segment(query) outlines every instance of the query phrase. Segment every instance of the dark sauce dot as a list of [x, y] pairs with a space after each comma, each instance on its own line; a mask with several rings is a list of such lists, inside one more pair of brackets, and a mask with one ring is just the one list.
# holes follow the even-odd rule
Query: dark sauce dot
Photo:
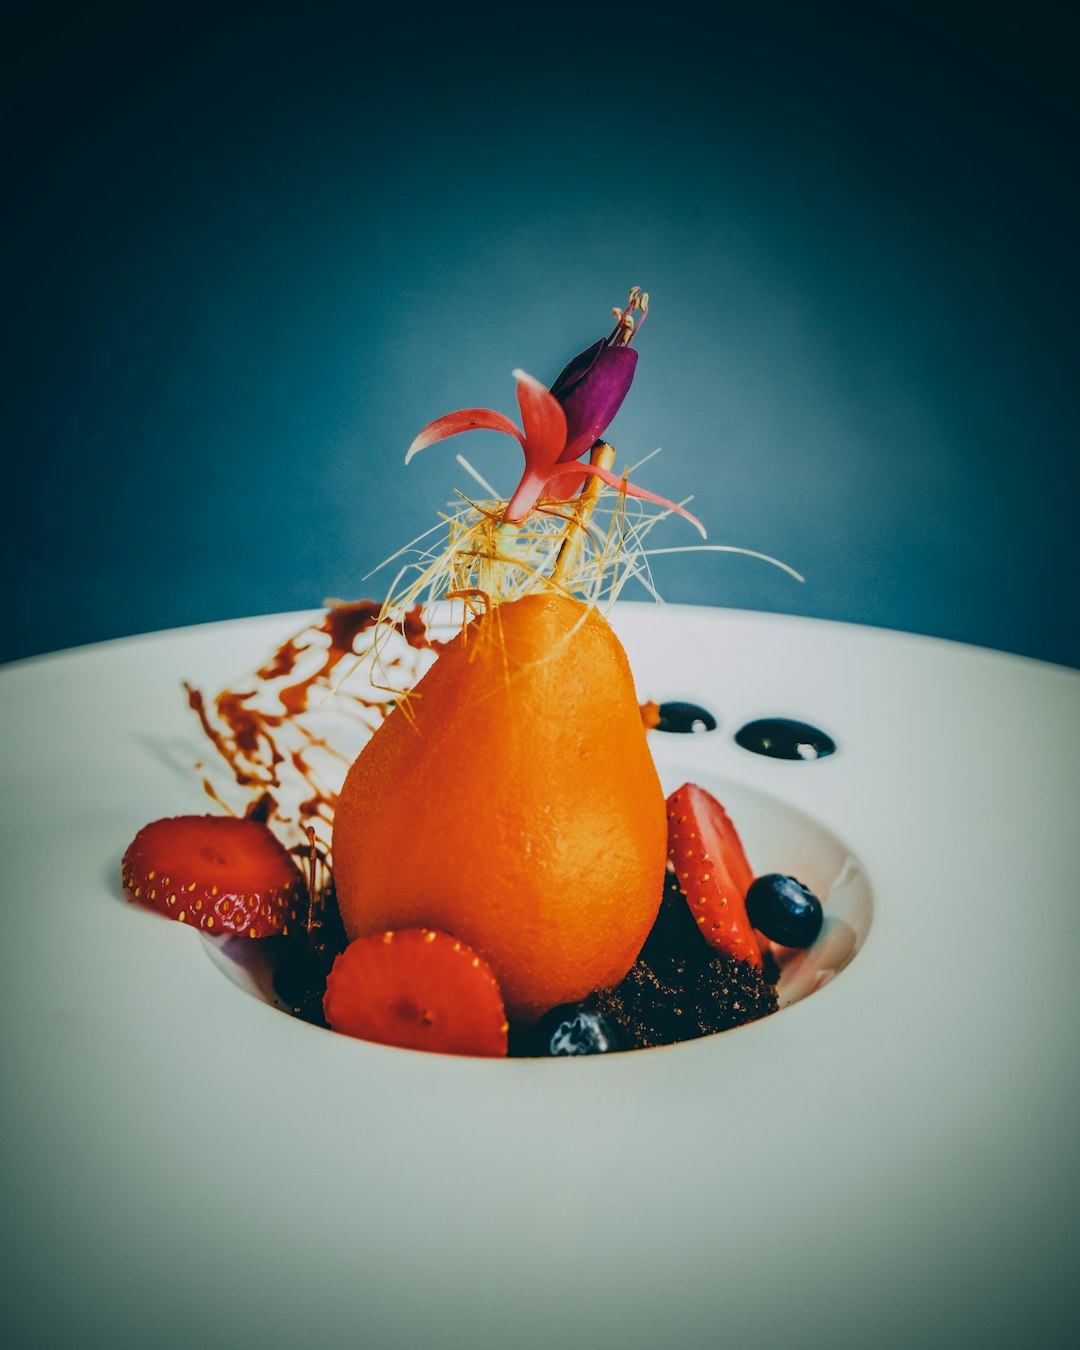
[[808, 723], [786, 718], [767, 718], [753, 721], [742, 727], [733, 738], [741, 747], [752, 752], [774, 758], [792, 760], [813, 760], [825, 757], [835, 752], [836, 744], [829, 735]]
[[659, 704], [658, 717], [655, 730], [672, 733], [699, 733], [713, 731], [717, 726], [716, 718], [706, 709], [689, 702], [673, 701]]

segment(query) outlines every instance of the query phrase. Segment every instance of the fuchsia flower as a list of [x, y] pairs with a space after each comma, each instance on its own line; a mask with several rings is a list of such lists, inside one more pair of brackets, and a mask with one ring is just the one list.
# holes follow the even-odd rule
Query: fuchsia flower
[[472, 429], [494, 430], [516, 437], [526, 457], [524, 471], [503, 516], [508, 523], [520, 523], [546, 495], [564, 502], [576, 493], [585, 475], [593, 475], [627, 495], [661, 505], [686, 517], [705, 535], [702, 524], [682, 507], [635, 485], [599, 466], [577, 462], [602, 435], [620, 407], [633, 380], [638, 354], [629, 344], [647, 313], [648, 297], [633, 288], [627, 308], [615, 311], [616, 323], [612, 333], [574, 358], [559, 375], [550, 391], [525, 371], [514, 370], [523, 429], [501, 413], [483, 408], [464, 409], [435, 419], [416, 436], [406, 455], [407, 464], [423, 447]]

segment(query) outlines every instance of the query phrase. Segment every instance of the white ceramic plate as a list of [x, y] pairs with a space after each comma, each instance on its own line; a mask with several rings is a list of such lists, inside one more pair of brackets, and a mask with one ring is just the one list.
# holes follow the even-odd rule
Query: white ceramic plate
[[[192, 760], [205, 754], [179, 687], [184, 677], [211, 689], [250, 669], [299, 623], [296, 615], [245, 621], [111, 643], [0, 671], [4, 734], [3, 999], [8, 1329], [17, 1346], [499, 1347], [893, 1346], [1071, 1344], [1080, 1330], [1070, 1285], [1078, 1234], [1078, 1030], [1080, 677], [1069, 671], [975, 649], [868, 629], [748, 613], [625, 605], [615, 613], [644, 697], [693, 699], [718, 713], [716, 734], [652, 739], [666, 786], [691, 778], [726, 794], [760, 871], [815, 864], [827, 839], [825, 889], [849, 854], [860, 866], [860, 951], [827, 986], [774, 1017], [732, 1033], [656, 1052], [579, 1060], [488, 1062], [407, 1053], [337, 1037], [281, 1015], [227, 980], [199, 936], [120, 901], [117, 866], [127, 842], [148, 819], [205, 807]], [[742, 722], [766, 714], [804, 717], [835, 736], [838, 753], [810, 764], [762, 759], [731, 741]]]

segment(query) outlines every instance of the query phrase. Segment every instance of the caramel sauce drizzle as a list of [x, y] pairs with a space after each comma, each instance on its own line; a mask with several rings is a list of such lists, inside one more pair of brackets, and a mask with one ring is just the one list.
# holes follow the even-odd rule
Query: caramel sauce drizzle
[[[269, 822], [309, 862], [312, 894], [325, 888], [315, 886], [315, 858], [329, 877], [333, 818], [340, 787], [356, 752], [423, 672], [425, 655], [437, 652], [444, 644], [429, 636], [420, 606], [394, 613], [377, 601], [331, 602], [321, 620], [284, 641], [254, 673], [210, 698], [185, 681], [186, 698], [205, 735], [236, 784], [249, 798], [237, 812], [207, 776], [202, 779], [208, 795], [227, 810]], [[363, 693], [348, 689], [346, 682], [355, 669], [367, 662]], [[336, 724], [326, 735], [313, 723], [333, 712]], [[349, 739], [359, 742], [349, 754], [341, 743]]]

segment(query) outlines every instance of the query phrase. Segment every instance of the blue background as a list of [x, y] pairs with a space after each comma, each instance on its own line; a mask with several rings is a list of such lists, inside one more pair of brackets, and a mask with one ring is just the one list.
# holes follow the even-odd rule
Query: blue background
[[[712, 539], [778, 555], [807, 576], [805, 586], [754, 560], [721, 554], [657, 558], [656, 579], [665, 599], [791, 612], [896, 627], [1080, 665], [1075, 595], [1077, 206], [1074, 41], [1064, 5], [791, 5], [522, 8], [469, 12], [325, 3], [244, 7], [146, 4], [28, 7], [9, 30], [5, 414], [9, 444], [1, 660], [134, 632], [369, 595], [368, 569], [425, 528], [465, 477], [452, 458], [458, 447], [506, 493], [517, 479], [517, 446], [491, 434], [431, 449], [405, 470], [403, 450], [430, 417], [471, 404], [516, 414], [511, 368], [520, 365], [549, 383], [569, 357], [601, 334], [632, 283], [653, 297], [634, 387], [610, 434], [625, 464], [663, 446], [637, 479], [674, 499], [692, 493]], [[690, 528], [670, 521], [658, 543], [692, 543]]]

